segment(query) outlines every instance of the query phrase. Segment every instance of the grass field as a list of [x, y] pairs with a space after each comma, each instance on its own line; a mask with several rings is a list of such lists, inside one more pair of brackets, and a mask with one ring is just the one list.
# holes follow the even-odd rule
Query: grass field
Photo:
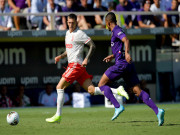
[[[81, 109], [76, 109], [71, 107], [67, 107], [63, 108], [63, 115], [62, 120], [60, 124], [56, 123], [46, 123], [45, 118], [52, 116], [55, 112], [57, 108], [22, 108], [0, 109], [0, 135], [15, 135], [15, 134], [19, 135], [23, 134], [28, 135], [84, 135], [180, 135], [180, 104], [158, 104], [159, 107], [165, 109], [165, 121], [164, 126], [158, 127], [157, 117], [151, 109], [144, 105], [125, 105], [125, 110], [115, 121], [111, 121], [111, 116], [112, 118], [115, 109], [107, 108], [103, 106], [98, 106], [89, 108]], [[20, 123], [16, 126], [12, 126], [7, 124], [6, 120], [6, 116], [8, 112], [13, 110], [18, 112], [20, 116]]]

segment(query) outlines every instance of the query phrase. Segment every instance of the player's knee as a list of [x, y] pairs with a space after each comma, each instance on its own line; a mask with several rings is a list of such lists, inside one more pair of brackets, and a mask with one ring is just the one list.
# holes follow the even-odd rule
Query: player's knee
[[88, 88], [88, 93], [91, 93], [89, 94], [94, 95], [95, 89], [95, 88], [91, 86], [89, 87]]
[[58, 85], [57, 84], [56, 89], [64, 89], [60, 86], [62, 85]]

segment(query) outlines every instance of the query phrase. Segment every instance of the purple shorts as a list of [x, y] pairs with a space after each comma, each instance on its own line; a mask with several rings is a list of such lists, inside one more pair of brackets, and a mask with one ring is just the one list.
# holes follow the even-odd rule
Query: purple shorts
[[117, 64], [110, 67], [105, 71], [106, 76], [112, 81], [119, 80], [117, 79], [123, 78], [125, 82], [129, 88], [133, 87], [138, 84], [139, 84], [139, 79], [138, 79], [136, 71], [133, 63], [129, 64]]

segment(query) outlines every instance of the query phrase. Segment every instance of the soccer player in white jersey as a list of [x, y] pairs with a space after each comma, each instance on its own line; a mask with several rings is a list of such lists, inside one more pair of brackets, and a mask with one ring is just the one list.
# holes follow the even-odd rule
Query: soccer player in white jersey
[[[77, 28], [77, 16], [74, 14], [70, 14], [68, 17], [68, 21], [67, 21], [69, 28], [70, 29], [66, 32], [65, 41], [66, 51], [60, 55], [56, 57], [55, 58], [55, 63], [56, 63], [61, 59], [65, 57], [69, 58], [68, 59], [68, 66], [62, 77], [59, 82], [56, 88], [57, 88], [57, 109], [56, 113], [53, 117], [49, 118], [46, 119], [46, 122], [50, 122], [51, 123], [56, 122], [60, 122], [61, 118], [62, 109], [64, 101], [63, 102], [64, 94], [64, 89], [71, 84], [76, 80], [80, 85], [92, 95], [103, 95], [103, 91], [102, 93], [99, 87], [94, 87], [91, 80], [93, 75], [89, 75], [86, 70], [86, 68], [88, 61], [95, 49], [95, 46], [93, 42], [90, 37], [89, 37], [82, 31]], [[125, 97], [128, 99], [130, 98], [121, 85], [119, 88], [115, 89], [111, 88], [113, 94], [117, 94]], [[88, 54], [83, 60], [83, 54], [84, 44], [90, 47]], [[115, 97], [114, 100], [116, 100]]]

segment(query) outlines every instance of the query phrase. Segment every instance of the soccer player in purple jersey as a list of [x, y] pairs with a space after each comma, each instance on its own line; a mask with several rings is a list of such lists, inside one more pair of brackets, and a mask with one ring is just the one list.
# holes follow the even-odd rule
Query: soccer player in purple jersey
[[158, 125], [161, 126], [164, 122], [164, 116], [165, 112], [163, 109], [159, 109], [152, 100], [149, 95], [149, 94], [142, 90], [139, 85], [139, 80], [137, 76], [135, 68], [130, 55], [129, 52], [130, 48], [129, 41], [126, 36], [122, 28], [117, 25], [116, 17], [114, 13], [113, 12], [109, 12], [106, 16], [105, 21], [106, 21], [106, 25], [111, 32], [112, 30], [111, 44], [112, 52], [113, 54], [106, 57], [103, 61], [108, 62], [110, 62], [114, 57], [115, 59], [115, 65], [112, 66], [107, 69], [103, 75], [98, 85], [100, 87], [101, 91], [103, 91], [105, 96], [110, 100], [115, 107], [115, 113], [113, 118], [111, 119], [114, 120], [122, 111], [123, 113], [124, 109], [123, 105], [121, 105], [115, 100], [110, 88], [107, 84], [109, 81], [113, 81], [118, 79], [122, 77], [128, 86], [128, 87], [132, 89], [136, 96], [137, 96], [147, 105], [154, 111], [157, 116], [158, 120]]

